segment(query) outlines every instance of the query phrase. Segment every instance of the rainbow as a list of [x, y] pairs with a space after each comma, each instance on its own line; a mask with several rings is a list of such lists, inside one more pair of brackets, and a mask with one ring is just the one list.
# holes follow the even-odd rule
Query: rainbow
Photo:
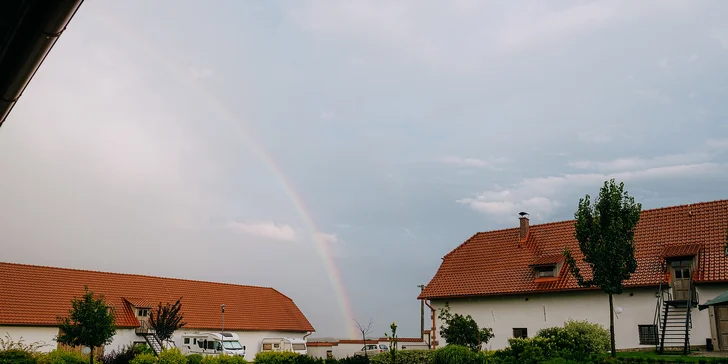
[[134, 29], [128, 29], [120, 26], [113, 18], [94, 11], [93, 16], [102, 24], [119, 35], [128, 39], [145, 50], [145, 55], [154, 57], [170, 70], [178, 74], [179, 78], [202, 93], [218, 115], [239, 133], [248, 147], [263, 161], [279, 182], [283, 191], [290, 199], [297, 213], [305, 224], [310, 233], [316, 249], [322, 260], [325, 270], [333, 289], [344, 320], [347, 324], [347, 330], [350, 337], [358, 337], [360, 334], [352, 323], [355, 316], [342, 281], [340, 273], [327, 244], [321, 237], [322, 230], [318, 228], [312, 214], [307, 207], [303, 199], [296, 191], [279, 165], [266, 150], [252, 135], [242, 122], [229, 111], [221, 101], [200, 84], [190, 79], [188, 70], [158, 50], [148, 42], [146, 37], [135, 34]]

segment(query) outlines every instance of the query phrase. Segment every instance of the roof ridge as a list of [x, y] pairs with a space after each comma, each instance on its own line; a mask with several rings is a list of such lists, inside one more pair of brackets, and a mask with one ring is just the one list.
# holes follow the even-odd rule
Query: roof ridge
[[128, 276], [148, 278], [171, 280], [188, 282], [207, 283], [219, 285], [223, 285], [254, 288], [265, 289], [272, 289], [290, 300], [290, 298], [271, 287], [239, 284], [234, 283], [218, 282], [191, 279], [157, 276], [141, 274], [127, 273], [122, 273], [106, 271], [83, 269], [59, 267], [44, 265], [37, 265], [21, 263], [17, 263], [0, 261], [0, 265], [5, 264], [10, 265], [49, 269], [82, 272], [96, 273], [114, 275]]

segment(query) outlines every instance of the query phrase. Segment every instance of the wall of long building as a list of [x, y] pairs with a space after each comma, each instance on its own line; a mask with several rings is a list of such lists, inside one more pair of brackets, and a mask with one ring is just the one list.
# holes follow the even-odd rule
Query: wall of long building
[[[581, 291], [579, 292], [559, 292], [544, 294], [511, 295], [449, 300], [451, 312], [471, 315], [477, 322], [479, 326], [492, 328], [495, 336], [487, 345], [488, 349], [500, 349], [507, 346], [509, 338], [513, 337], [513, 328], [526, 328], [529, 337], [533, 337], [540, 329], [562, 325], [570, 319], [581, 320], [602, 324], [605, 328], [609, 328], [609, 307], [608, 296], [600, 291]], [[622, 308], [622, 313], [615, 318], [615, 339], [617, 349], [648, 348], [652, 345], [640, 345], [638, 325], [653, 325], [657, 300], [656, 296], [657, 288], [642, 288], [640, 289], [626, 289], [623, 294], [614, 296], [614, 306]], [[690, 335], [691, 345], [705, 345], [707, 338], [713, 338], [713, 342], [717, 342], [711, 331], [711, 326], [709, 310], [700, 311], [696, 308], [692, 310], [693, 323]], [[697, 285], [700, 304], [728, 290], [728, 284]], [[440, 347], [447, 343], [440, 335], [439, 327], [442, 323], [437, 320], [437, 339]], [[439, 310], [445, 306], [445, 300], [432, 300], [433, 307]]]

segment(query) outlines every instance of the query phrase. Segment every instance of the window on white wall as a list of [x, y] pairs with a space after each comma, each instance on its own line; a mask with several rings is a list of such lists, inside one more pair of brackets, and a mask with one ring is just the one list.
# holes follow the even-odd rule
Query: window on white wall
[[524, 339], [528, 337], [527, 330], [527, 328], [513, 328], [513, 338], [524, 338]]
[[649, 325], [638, 325], [639, 335], [639, 339], [640, 345], [657, 345], [657, 326], [652, 324]]

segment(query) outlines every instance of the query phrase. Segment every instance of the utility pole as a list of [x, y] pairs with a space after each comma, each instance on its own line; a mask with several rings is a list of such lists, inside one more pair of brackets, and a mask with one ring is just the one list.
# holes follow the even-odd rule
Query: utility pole
[[[421, 329], [420, 331], [421, 335], [421, 339], [425, 340], [424, 339], [424, 324], [425, 320], [424, 307], [424, 300], [422, 299], [420, 299], [421, 303]], [[417, 286], [421, 289], [421, 293], [424, 289], [425, 287], [426, 286], [421, 284]]]

